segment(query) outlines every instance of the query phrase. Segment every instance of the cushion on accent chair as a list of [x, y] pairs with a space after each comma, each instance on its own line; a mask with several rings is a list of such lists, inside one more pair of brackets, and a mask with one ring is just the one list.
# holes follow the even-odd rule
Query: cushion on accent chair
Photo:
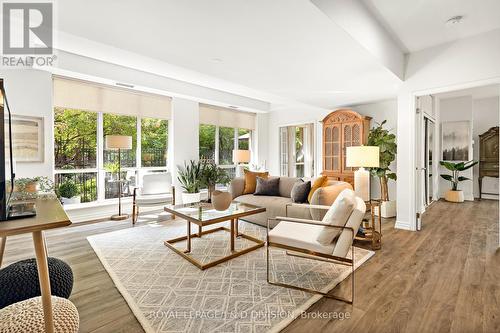
[[291, 192], [291, 196], [292, 202], [297, 203], [303, 203], [307, 202], [308, 195], [310, 191], [311, 187], [311, 182], [309, 181], [305, 182], [303, 181], [301, 182], [296, 182], [293, 187]]
[[327, 176], [320, 176], [312, 183], [310, 193], [309, 191], [308, 198], [308, 202], [311, 202], [312, 197], [315, 191], [317, 190], [325, 184], [328, 180]]
[[268, 178], [256, 177], [256, 191], [255, 189], [254, 195], [272, 196], [279, 196], [279, 188], [280, 178], [278, 177], [272, 177]]
[[[344, 189], [338, 196], [333, 204], [327, 212], [322, 221], [324, 224], [338, 226], [345, 226], [353, 211], [357, 203], [355, 192], [349, 189]], [[343, 230], [339, 228], [323, 227], [322, 232], [318, 236], [317, 241], [321, 244], [326, 246], [332, 242]]]
[[245, 184], [243, 194], [252, 194], [255, 192], [256, 186], [256, 178], [257, 176], [263, 178], [268, 178], [269, 173], [267, 172], [253, 172], [248, 170], [244, 170], [245, 182]]

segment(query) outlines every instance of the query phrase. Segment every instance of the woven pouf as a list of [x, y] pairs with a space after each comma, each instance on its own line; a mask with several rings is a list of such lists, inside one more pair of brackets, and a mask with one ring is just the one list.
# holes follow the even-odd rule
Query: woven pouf
[[[0, 309], [17, 302], [41, 295], [36, 260], [33, 258], [14, 263], [0, 270]], [[51, 295], [65, 298], [69, 298], [73, 285], [73, 273], [70, 266], [63, 261], [55, 258], [49, 257], [48, 262], [51, 290]]]
[[[41, 297], [35, 297], [8, 306], [0, 310], [0, 333], [10, 333], [45, 332], [43, 308], [42, 304]], [[76, 308], [72, 302], [64, 298], [52, 296], [53, 317], [55, 333], [69, 333], [78, 332], [79, 324], [79, 316]]]

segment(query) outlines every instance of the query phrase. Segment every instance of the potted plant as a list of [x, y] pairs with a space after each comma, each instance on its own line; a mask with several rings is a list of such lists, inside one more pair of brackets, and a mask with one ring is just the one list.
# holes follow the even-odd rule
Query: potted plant
[[208, 202], [211, 202], [212, 194], [215, 190], [216, 184], [222, 184], [226, 185], [230, 182], [230, 178], [227, 172], [223, 169], [219, 167], [212, 162], [204, 162], [202, 169], [202, 175], [201, 179], [204, 186], [207, 186], [208, 194]]
[[183, 166], [178, 166], [178, 179], [181, 184], [181, 186], [184, 190], [182, 193], [182, 202], [185, 204], [199, 202], [201, 198], [200, 189], [202, 182], [202, 176], [203, 164], [199, 161], [191, 160], [188, 165], [185, 161]]
[[60, 197], [62, 204], [77, 204], [81, 202], [81, 199], [79, 195], [80, 193], [78, 186], [76, 185], [74, 181], [70, 180], [66, 180], [60, 184], [58, 188], [58, 196]]
[[459, 182], [471, 179], [459, 175], [459, 173], [468, 169], [472, 167], [479, 162], [471, 160], [467, 162], [460, 162], [456, 163], [444, 161], [440, 161], [440, 165], [451, 171], [452, 173], [451, 175], [447, 174], [441, 174], [440, 176], [444, 179], [451, 182], [452, 186], [450, 190], [445, 193], [445, 200], [451, 202], [464, 202], [464, 196], [463, 191], [458, 189]]
[[[13, 192], [13, 198], [16, 200], [31, 200], [42, 197], [47, 195], [49, 196], [53, 194], [54, 187], [52, 181], [47, 177], [38, 176], [31, 178], [23, 178], [15, 179], [15, 182]], [[7, 190], [10, 191], [10, 182]]]
[[378, 177], [380, 182], [381, 204], [380, 208], [381, 212], [380, 213], [382, 217], [387, 218], [396, 216], [396, 201], [389, 201], [388, 184], [388, 179], [396, 180], [397, 178], [396, 173], [390, 171], [390, 164], [396, 159], [397, 146], [396, 141], [396, 136], [388, 131], [389, 130], [382, 128], [387, 121], [385, 120], [369, 131], [367, 146], [377, 146], [380, 148], [379, 163], [379, 168], [370, 168], [370, 171], [373, 176]]

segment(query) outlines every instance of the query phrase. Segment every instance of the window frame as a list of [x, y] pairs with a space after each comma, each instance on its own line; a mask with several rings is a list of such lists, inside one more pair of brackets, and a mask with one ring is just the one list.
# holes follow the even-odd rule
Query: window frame
[[[54, 177], [59, 174], [96, 173], [97, 193], [95, 201], [86, 202], [73, 205], [75, 206], [84, 205], [92, 203], [103, 203], [117, 200], [117, 198], [113, 198], [105, 199], [105, 193], [106, 171], [104, 168], [104, 112], [100, 112], [84, 110], [79, 111], [97, 113], [96, 150], [96, 168], [68, 169], [57, 169], [54, 162], [53, 171]], [[136, 167], [121, 167], [122, 172], [133, 171], [136, 173], [136, 183], [133, 187], [138, 187], [142, 186], [142, 175], [152, 171], [169, 171], [168, 162], [168, 148], [169, 134], [167, 130], [166, 142], [167, 152], [166, 156], [165, 166], [160, 166], [150, 167], [142, 166], [142, 153], [141, 149], [142, 141], [142, 118], [146, 118], [161, 119], [167, 121], [167, 129], [170, 119], [147, 117], [143, 117], [141, 115], [131, 116], [136, 118]], [[52, 127], [54, 128], [55, 124], [53, 120]], [[55, 112], [55, 106], [52, 111]]]

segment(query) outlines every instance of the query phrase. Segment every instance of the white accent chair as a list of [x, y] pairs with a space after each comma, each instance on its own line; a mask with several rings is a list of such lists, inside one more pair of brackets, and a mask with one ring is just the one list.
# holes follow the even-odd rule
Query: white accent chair
[[133, 195], [133, 201], [132, 222], [135, 226], [139, 213], [139, 207], [156, 206], [168, 204], [175, 204], [175, 188], [172, 184], [172, 178], [170, 173], [151, 173], [143, 176], [142, 181], [142, 188], [134, 188]]
[[[329, 210], [322, 221], [311, 220], [286, 217], [277, 217], [273, 219], [279, 222], [271, 231], [269, 228], [270, 224], [268, 219], [267, 234], [267, 282], [271, 284], [294, 289], [318, 294], [352, 304], [354, 300], [354, 250], [352, 244], [366, 212], [366, 206], [363, 200], [355, 195], [354, 191], [345, 188], [339, 195], [332, 206], [311, 205], [312, 208]], [[351, 266], [352, 274], [351, 278], [352, 282], [351, 300], [315, 290], [270, 280], [270, 261], [269, 250], [271, 246], [286, 250], [286, 254], [315, 260], [325, 261], [331, 263]], [[351, 256], [348, 258], [349, 249], [351, 249]]]

